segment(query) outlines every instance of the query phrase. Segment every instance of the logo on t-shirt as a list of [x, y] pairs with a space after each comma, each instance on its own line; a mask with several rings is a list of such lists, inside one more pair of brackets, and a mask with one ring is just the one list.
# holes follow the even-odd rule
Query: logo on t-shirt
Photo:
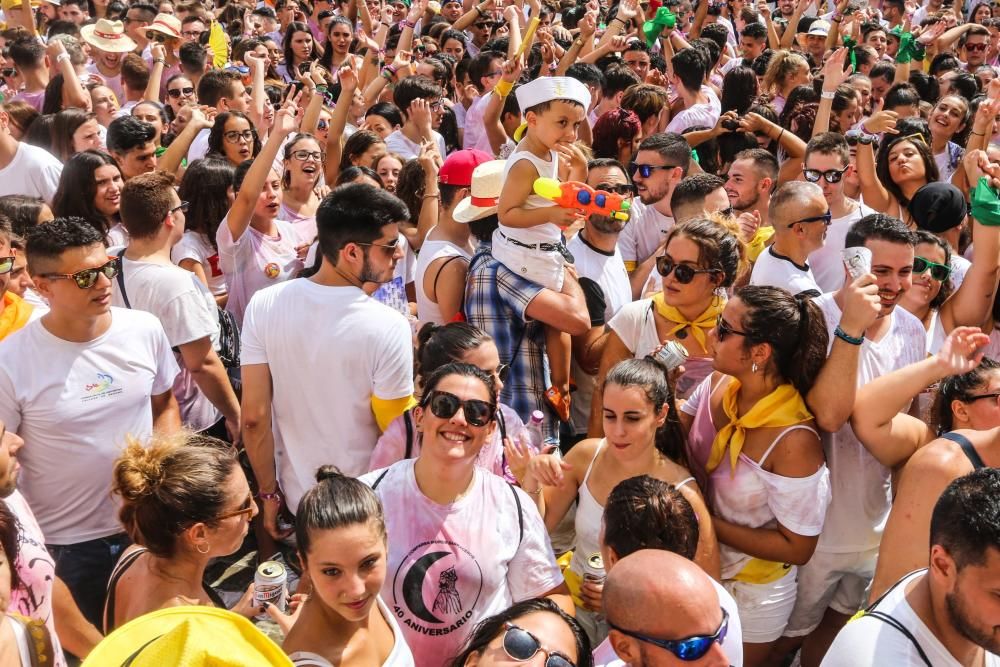
[[263, 269], [265, 274], [268, 278], [273, 279], [279, 276], [280, 272], [280, 268], [278, 264], [273, 262], [268, 262]]
[[464, 626], [472, 617], [483, 588], [482, 571], [476, 558], [467, 548], [450, 541], [437, 540], [422, 543], [413, 548], [402, 561], [393, 578], [393, 610], [400, 622], [416, 632], [432, 636], [446, 635]]
[[123, 388], [115, 386], [115, 381], [113, 377], [106, 373], [97, 373], [95, 381], [84, 385], [85, 394], [82, 398], [82, 401], [86, 402], [101, 398], [106, 398], [117, 395], [123, 392]]
[[211, 277], [218, 277], [224, 275], [220, 267], [220, 261], [219, 254], [217, 253], [207, 258], [210, 266], [210, 273]]

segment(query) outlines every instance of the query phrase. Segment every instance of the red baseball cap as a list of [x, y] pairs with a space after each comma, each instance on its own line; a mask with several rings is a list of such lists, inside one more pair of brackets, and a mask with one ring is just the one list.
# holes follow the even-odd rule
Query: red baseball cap
[[493, 156], [483, 151], [474, 149], [464, 149], [452, 153], [444, 161], [439, 171], [439, 183], [444, 184], [465, 187], [471, 186], [473, 172], [478, 165], [493, 160]]

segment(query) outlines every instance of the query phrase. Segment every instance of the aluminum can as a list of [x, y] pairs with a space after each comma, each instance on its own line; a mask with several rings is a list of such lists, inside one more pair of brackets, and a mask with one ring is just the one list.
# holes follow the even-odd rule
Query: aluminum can
[[687, 360], [688, 354], [686, 350], [681, 344], [676, 341], [667, 341], [654, 356], [655, 359], [666, 366], [667, 370], [671, 371], [679, 367]]
[[594, 553], [589, 556], [584, 563], [583, 571], [583, 576], [584, 580], [596, 583], [603, 583], [606, 578], [606, 572], [604, 566], [602, 557], [600, 553]]
[[285, 567], [282, 563], [275, 561], [265, 561], [259, 565], [255, 573], [254, 584], [254, 598], [255, 606], [262, 607], [267, 603], [273, 604], [280, 611], [285, 612], [287, 597], [287, 581], [288, 575]]

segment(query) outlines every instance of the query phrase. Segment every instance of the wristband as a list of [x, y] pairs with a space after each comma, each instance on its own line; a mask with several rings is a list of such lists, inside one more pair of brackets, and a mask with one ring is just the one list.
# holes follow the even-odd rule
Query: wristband
[[501, 79], [502, 80], [498, 81], [494, 88], [495, 93], [502, 98], [505, 98], [511, 91], [515, 83]]
[[828, 99], [832, 100], [835, 96], [835, 92], [831, 91], [825, 91], [821, 92], [821, 99]]
[[272, 493], [267, 493], [261, 492], [257, 494], [257, 498], [261, 500], [267, 501], [282, 502], [282, 495], [276, 491]]
[[325, 95], [328, 91], [328, 89], [326, 85], [315, 84], [315, 88], [316, 92], [320, 93]]
[[[64, 52], [57, 55], [56, 60], [57, 63], [61, 63], [65, 60], [69, 60], [70, 56], [68, 53]], [[162, 63], [165, 61], [162, 59], [158, 59], [153, 62], [158, 62]]]
[[835, 336], [849, 344], [857, 346], [863, 345], [864, 337], [854, 337], [848, 334], [838, 325], [834, 332]]
[[415, 28], [415, 23], [408, 20], [408, 19], [404, 18], [397, 23], [403, 29], [407, 28], [407, 27], [412, 29]]

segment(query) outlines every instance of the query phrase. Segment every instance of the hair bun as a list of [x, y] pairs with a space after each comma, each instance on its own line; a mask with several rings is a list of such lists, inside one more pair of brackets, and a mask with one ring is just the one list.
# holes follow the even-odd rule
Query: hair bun
[[115, 489], [122, 495], [123, 499], [133, 502], [155, 493], [164, 480], [165, 472], [164, 459], [169, 450], [163, 447], [154, 446], [147, 448], [137, 441], [130, 438], [115, 470]]
[[321, 466], [317, 469], [315, 477], [317, 482], [320, 483], [328, 480], [332, 480], [345, 477], [345, 475], [335, 466], [330, 464]]

